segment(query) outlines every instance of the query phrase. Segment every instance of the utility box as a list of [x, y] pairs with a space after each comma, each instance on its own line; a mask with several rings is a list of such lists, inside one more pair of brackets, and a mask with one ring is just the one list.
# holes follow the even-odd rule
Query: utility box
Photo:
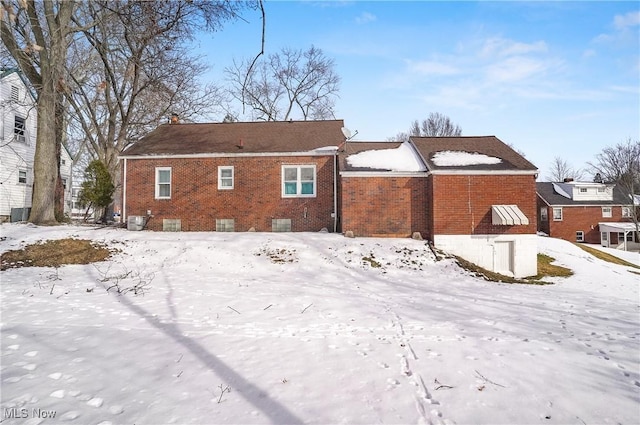
[[143, 230], [145, 222], [145, 217], [143, 216], [129, 216], [127, 222], [127, 229], [130, 230], [135, 231], [139, 231]]

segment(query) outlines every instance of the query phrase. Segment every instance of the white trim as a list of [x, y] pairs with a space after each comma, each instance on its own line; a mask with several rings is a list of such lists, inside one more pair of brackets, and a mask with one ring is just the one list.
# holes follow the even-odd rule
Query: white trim
[[333, 156], [333, 152], [323, 151], [309, 151], [305, 152], [279, 152], [257, 153], [239, 153], [235, 154], [231, 153], [209, 153], [187, 154], [181, 154], [177, 155], [173, 154], [161, 154], [155, 155], [151, 154], [139, 155], [121, 155], [117, 158], [124, 159], [138, 159], [142, 160], [165, 159], [176, 159], [199, 158], [225, 158], [248, 157], [300, 157], [315, 156], [319, 157], [326, 156]]
[[122, 203], [122, 210], [121, 221], [124, 223], [126, 219], [126, 208], [127, 202], [126, 198], [127, 194], [127, 159], [125, 158], [123, 162], [123, 180]]
[[386, 177], [390, 178], [395, 177], [414, 177], [425, 178], [429, 176], [429, 174], [425, 172], [404, 172], [378, 171], [374, 172], [358, 171], [340, 171], [340, 176], [345, 178], [352, 177]]
[[510, 169], [512, 170], [433, 170], [429, 171], [430, 174], [437, 175], [537, 175], [539, 170], [516, 170]]

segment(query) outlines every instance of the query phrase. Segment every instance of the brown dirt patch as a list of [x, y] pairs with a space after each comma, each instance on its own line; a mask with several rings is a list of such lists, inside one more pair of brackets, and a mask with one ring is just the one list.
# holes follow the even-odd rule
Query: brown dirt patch
[[20, 250], [8, 251], [4, 253], [0, 256], [0, 270], [5, 270], [11, 268], [27, 267], [31, 266], [40, 267], [57, 267], [68, 264], [87, 264], [95, 262], [103, 261], [109, 258], [115, 251], [108, 249], [105, 245], [89, 240], [67, 238], [67, 239], [45, 241], [30, 245]]

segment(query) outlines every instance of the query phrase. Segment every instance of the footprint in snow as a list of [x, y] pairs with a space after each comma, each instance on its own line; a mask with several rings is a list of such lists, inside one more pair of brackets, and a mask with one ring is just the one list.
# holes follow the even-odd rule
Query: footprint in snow
[[87, 403], [87, 405], [98, 408], [102, 406], [103, 404], [103, 399], [98, 397], [93, 397], [95, 398], [91, 398]]
[[61, 399], [65, 397], [65, 391], [63, 390], [59, 390], [52, 392], [50, 395], [50, 397], [57, 398]]

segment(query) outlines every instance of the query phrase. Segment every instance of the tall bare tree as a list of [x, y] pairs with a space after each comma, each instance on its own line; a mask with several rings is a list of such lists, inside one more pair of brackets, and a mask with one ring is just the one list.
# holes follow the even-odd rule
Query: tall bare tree
[[74, 128], [80, 129], [79, 134], [91, 157], [102, 161], [107, 167], [116, 185], [120, 183], [118, 156], [121, 151], [172, 113], [176, 113], [184, 120], [210, 112], [221, 100], [221, 90], [212, 85], [201, 85], [198, 79], [207, 69], [201, 59], [190, 53], [187, 44], [199, 30], [217, 30], [225, 20], [235, 18], [238, 10], [248, 4], [229, 1], [181, 1], [163, 2], [102, 0], [84, 3], [83, 12], [96, 23], [84, 29], [71, 47], [71, 59], [68, 64], [70, 80], [66, 93], [68, 101], [73, 111]]
[[640, 228], [639, 224], [640, 214], [640, 176], [640, 141], [629, 138], [625, 141], [616, 145], [604, 148], [596, 157], [595, 161], [587, 163], [594, 175], [598, 174], [602, 181], [614, 183], [625, 194], [631, 213], [631, 217], [635, 225], [637, 238], [640, 238]]
[[63, 124], [61, 120], [63, 108], [63, 88], [65, 84], [65, 64], [67, 56], [67, 48], [72, 32], [72, 17], [78, 3], [73, 1], [51, 0], [37, 3], [33, 0], [0, 0], [1, 11], [0, 26], [0, 37], [7, 51], [17, 64], [36, 92], [38, 118], [36, 148], [34, 162], [34, 181], [32, 205], [29, 221], [38, 224], [48, 224], [57, 222], [56, 213], [56, 193], [61, 200], [62, 185], [59, 173], [59, 162]]
[[408, 132], [402, 132], [393, 137], [389, 138], [389, 140], [402, 141], [407, 140], [410, 136], [429, 137], [452, 136], [456, 137], [462, 135], [462, 130], [460, 126], [453, 123], [449, 117], [437, 112], [431, 112], [428, 117], [420, 122], [419, 120], [414, 120]]
[[269, 121], [286, 120], [298, 117], [304, 120], [333, 118], [335, 101], [338, 96], [340, 79], [334, 69], [334, 61], [324, 55], [321, 49], [312, 46], [306, 50], [283, 49], [279, 52], [269, 55], [267, 59], [259, 58], [237, 62], [225, 69], [227, 79], [232, 86], [229, 93], [232, 98], [241, 103], [244, 111], [245, 106], [249, 106], [252, 119]]
[[562, 182], [568, 178], [578, 181], [584, 179], [584, 171], [580, 169], [576, 169], [573, 167], [565, 160], [560, 157], [555, 157], [551, 165], [550, 164], [549, 172], [547, 176], [547, 180], [553, 182]]

